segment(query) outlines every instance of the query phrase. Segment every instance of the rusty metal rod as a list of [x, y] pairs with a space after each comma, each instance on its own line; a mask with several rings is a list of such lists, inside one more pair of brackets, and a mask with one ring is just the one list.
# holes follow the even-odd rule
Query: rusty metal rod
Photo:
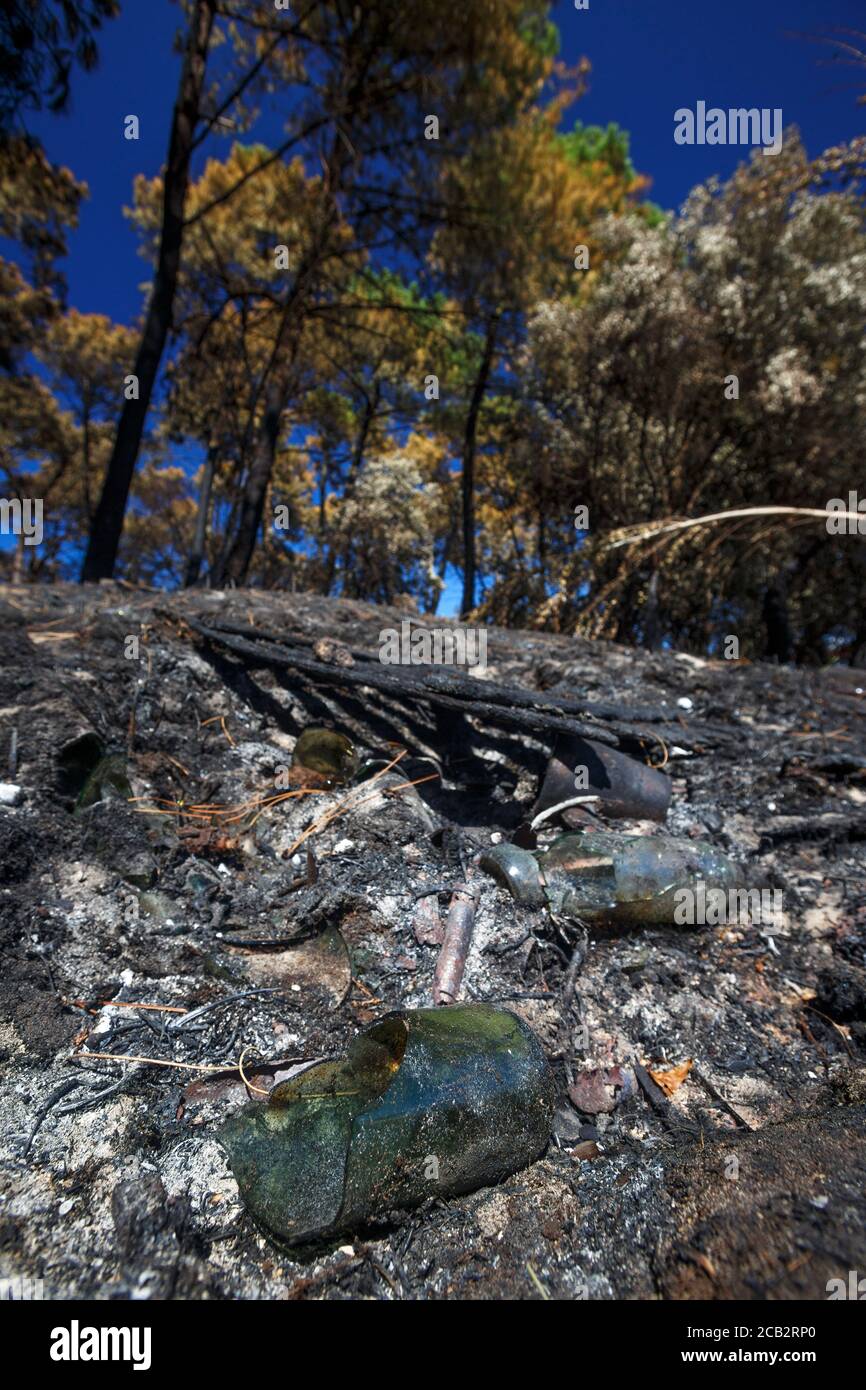
[[479, 889], [464, 882], [456, 885], [453, 892], [446, 922], [443, 942], [434, 973], [432, 995], [435, 1006], [455, 1003], [459, 994], [474, 928], [475, 916], [480, 895]]

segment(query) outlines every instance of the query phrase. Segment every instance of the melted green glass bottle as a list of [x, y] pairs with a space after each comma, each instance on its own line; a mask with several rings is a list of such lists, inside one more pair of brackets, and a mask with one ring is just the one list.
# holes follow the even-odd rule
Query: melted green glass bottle
[[517, 902], [532, 908], [545, 903], [557, 914], [599, 924], [649, 925], [673, 924], [678, 892], [715, 889], [726, 891], [739, 887], [742, 875], [735, 862], [706, 842], [656, 836], [629, 836], [608, 832], [593, 832], [561, 835], [546, 852], [535, 855], [511, 845], [500, 845], [484, 852], [479, 864], [508, 889]]
[[554, 1094], [552, 1075], [541, 1046], [529, 1028], [512, 1012], [484, 1004], [392, 1012], [354, 1039], [344, 1059], [319, 1063], [275, 1087], [266, 1103], [249, 1104], [229, 1118], [220, 1133], [243, 1198], [256, 1220], [286, 1244], [295, 1245], [322, 1239], [394, 1209], [413, 1207], [428, 1198], [464, 1193], [498, 1181], [534, 1160], [549, 1140]]

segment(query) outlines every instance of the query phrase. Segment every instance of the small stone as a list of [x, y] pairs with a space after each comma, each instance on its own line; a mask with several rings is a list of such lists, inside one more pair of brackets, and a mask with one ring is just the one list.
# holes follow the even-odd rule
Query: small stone
[[136, 888], [147, 889], [153, 886], [157, 876], [157, 867], [156, 862], [152, 854], [145, 850], [130, 855], [124, 862], [118, 863], [118, 871], [126, 882]]
[[598, 1145], [593, 1141], [585, 1141], [575, 1146], [571, 1151], [571, 1156], [574, 1160], [583, 1161], [590, 1161], [599, 1156], [600, 1152]]
[[320, 661], [345, 667], [355, 665], [354, 659], [349, 650], [343, 644], [328, 638], [321, 638], [313, 643], [312, 649], [314, 654]]
[[10, 806], [18, 805], [23, 798], [23, 788], [17, 784], [5, 783], [0, 783], [0, 804]]
[[582, 1128], [580, 1120], [573, 1108], [569, 1106], [564, 1106], [557, 1110], [554, 1117], [553, 1130], [558, 1140], [565, 1145], [576, 1142], [585, 1137], [582, 1133]]
[[634, 1093], [634, 1076], [629, 1068], [616, 1066], [605, 1069], [595, 1069], [577, 1074], [568, 1091], [569, 1097], [577, 1110], [584, 1114], [599, 1115], [612, 1112], [615, 1108]]
[[191, 869], [185, 880], [185, 889], [196, 898], [201, 898], [213, 892], [218, 886], [218, 880], [209, 873], [204, 873], [197, 869]]
[[141, 915], [152, 919], [159, 925], [164, 926], [171, 922], [176, 909], [176, 903], [164, 893], [156, 891], [140, 893], [139, 902], [139, 910]]

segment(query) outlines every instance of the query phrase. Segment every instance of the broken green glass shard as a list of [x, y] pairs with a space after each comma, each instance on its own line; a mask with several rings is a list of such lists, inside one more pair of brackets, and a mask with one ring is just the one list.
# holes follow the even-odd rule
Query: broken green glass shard
[[255, 1219], [286, 1244], [298, 1245], [326, 1238], [396, 1209], [412, 1208], [429, 1198], [461, 1194], [497, 1182], [535, 1160], [549, 1140], [554, 1098], [553, 1079], [543, 1051], [531, 1030], [514, 1013], [487, 1004], [471, 1004], [390, 1013], [353, 1040], [344, 1059], [319, 1063], [276, 1086], [266, 1103], [252, 1103], [234, 1114], [219, 1131], [243, 1198]]
[[127, 803], [132, 797], [133, 793], [127, 777], [125, 757], [116, 753], [107, 755], [98, 762], [88, 778], [76, 802], [76, 814], [101, 801], [108, 800], [121, 800]]
[[341, 785], [349, 780], [357, 767], [358, 758], [354, 745], [346, 736], [331, 730], [313, 727], [304, 730], [297, 740], [292, 757], [292, 767], [300, 769], [305, 769], [327, 779], [334, 785]]
[[[736, 863], [711, 845], [700, 841], [653, 836], [627, 836], [609, 832], [591, 832], [584, 834], [566, 834], [556, 839], [547, 851], [534, 856], [504, 844], [486, 852], [480, 864], [510, 890], [516, 901], [528, 907], [538, 906], [538, 881], [542, 884], [544, 900], [554, 913], [598, 924], [646, 925], [674, 923], [678, 891], [697, 891], [699, 886], [726, 891], [741, 886], [741, 873]], [[523, 858], [535, 863], [537, 879]]]
[[544, 906], [546, 900], [538, 862], [533, 854], [510, 843], [503, 843], [483, 852], [479, 861], [481, 869], [490, 874], [502, 886], [508, 888], [515, 900], [523, 905], [535, 908]]

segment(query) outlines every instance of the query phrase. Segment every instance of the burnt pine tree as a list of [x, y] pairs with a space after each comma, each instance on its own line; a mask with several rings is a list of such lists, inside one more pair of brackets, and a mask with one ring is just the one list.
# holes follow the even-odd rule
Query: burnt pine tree
[[172, 120], [164, 185], [163, 218], [154, 280], [133, 372], [138, 381], [138, 398], [124, 401], [110, 460], [92, 527], [81, 576], [82, 581], [95, 581], [112, 576], [122, 531], [126, 506], [154, 385], [170, 327], [180, 259], [184, 225], [184, 208], [191, 158], [200, 111], [208, 55], [216, 8], [216, 0], [196, 0], [190, 20], [178, 93]]
[[368, 0], [364, 6], [323, 8], [321, 29], [316, 33], [318, 85], [314, 84], [309, 109], [310, 129], [321, 132], [328, 144], [308, 147], [324, 171], [322, 216], [316, 234], [301, 248], [297, 272], [284, 297], [284, 310], [262, 399], [257, 436], [243, 485], [237, 528], [213, 582], [244, 583], [262, 526], [265, 501], [286, 415], [295, 387], [300, 340], [305, 321], [322, 310], [331, 267], [341, 252], [332, 239], [341, 215], [353, 227], [357, 251], [390, 245], [403, 252], [420, 230], [445, 215], [445, 203], [432, 193], [432, 150], [423, 137], [425, 113], [438, 110], [448, 137], [448, 158], [455, 157], [479, 128], [511, 119], [525, 97], [550, 70], [536, 31], [547, 33], [548, 0], [470, 0], [456, 27], [436, 0], [406, 0], [398, 7], [389, 0]]

